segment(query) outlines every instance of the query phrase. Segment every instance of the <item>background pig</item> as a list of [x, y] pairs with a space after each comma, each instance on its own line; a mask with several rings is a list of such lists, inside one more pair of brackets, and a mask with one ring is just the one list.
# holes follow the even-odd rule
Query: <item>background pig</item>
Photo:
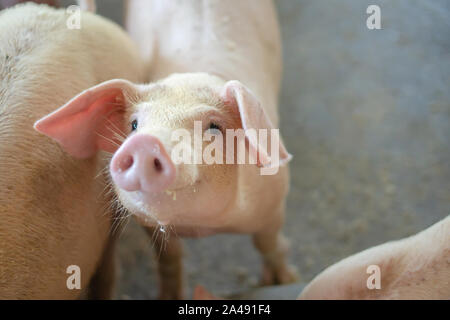
[[[149, 79], [165, 79], [145, 86], [119, 81], [99, 85], [77, 96], [60, 109], [36, 123], [36, 129], [54, 138], [72, 155], [78, 158], [89, 158], [101, 150], [115, 153], [110, 166], [112, 180], [120, 204], [139, 219], [157, 239], [157, 251], [160, 257], [161, 298], [178, 298], [182, 296], [181, 249], [178, 236], [201, 236], [222, 232], [248, 233], [253, 235], [254, 243], [262, 255], [264, 263], [263, 283], [267, 284], [292, 282], [296, 276], [286, 263], [287, 244], [280, 231], [283, 223], [284, 199], [288, 191], [288, 171], [286, 166], [281, 166], [274, 175], [261, 175], [257, 165], [175, 165], [170, 153], [175, 146], [170, 133], [181, 127], [193, 134], [194, 119], [203, 123], [202, 131], [210, 134], [232, 128], [272, 129], [278, 126], [277, 100], [281, 70], [280, 39], [276, 15], [271, 1], [244, 1], [232, 6], [220, 1], [199, 2], [195, 1], [172, 2], [162, 1], [128, 1], [127, 16], [127, 27], [147, 61]], [[259, 166], [272, 164], [269, 155], [261, 151], [257, 142], [246, 136], [249, 148], [258, 150]], [[290, 156], [281, 142], [276, 152], [282, 164], [288, 163]], [[109, 144], [94, 134], [97, 129], [103, 131]], [[159, 225], [164, 227], [160, 235], [151, 228]], [[108, 107], [114, 101], [118, 112], [112, 113]], [[106, 130], [108, 125], [115, 130]], [[225, 158], [225, 152], [219, 156]]]
[[77, 264], [81, 269], [81, 289], [86, 289], [91, 281], [90, 298], [105, 298], [110, 296], [113, 277], [112, 250], [108, 239], [111, 223], [108, 198], [104, 193], [105, 183], [100, 171], [106, 165], [101, 154], [84, 160], [76, 160], [69, 156], [54, 142], [33, 130], [33, 123], [82, 90], [108, 79], [121, 77], [140, 82], [140, 60], [133, 44], [120, 28], [104, 19], [87, 13], [82, 15], [81, 30], [69, 30], [66, 26], [67, 15], [62, 11], [32, 4], [26, 4], [0, 12], [0, 161], [0, 268], [0, 299], [53, 298], [63, 299], [80, 297], [80, 290], [69, 290], [66, 286], [66, 267]]
[[[450, 299], [450, 215], [448, 217], [425, 230], [413, 236], [397, 241], [389, 242], [366, 250], [360, 253], [351, 256], [331, 266], [321, 273], [307, 286], [299, 297], [301, 299], [446, 299]], [[366, 272], [369, 265], [377, 265], [380, 269], [380, 288], [369, 290], [367, 286], [367, 280], [371, 274]]]

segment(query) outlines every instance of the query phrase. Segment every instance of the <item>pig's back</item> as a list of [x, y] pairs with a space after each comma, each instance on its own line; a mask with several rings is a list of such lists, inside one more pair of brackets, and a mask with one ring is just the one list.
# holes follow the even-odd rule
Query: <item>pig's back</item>
[[85, 288], [99, 260], [108, 235], [110, 220], [104, 213], [105, 200], [101, 195], [104, 185], [102, 178], [94, 179], [100, 168], [95, 159], [80, 161], [68, 157], [56, 144], [33, 130], [34, 122], [63, 104], [81, 91], [100, 82], [114, 78], [127, 78], [133, 81], [140, 81], [139, 60], [132, 45], [120, 29], [101, 19], [88, 14], [82, 19], [82, 30], [70, 30], [66, 28], [66, 15], [61, 11], [34, 5], [27, 5], [0, 12], [0, 221], [0, 298], [67, 298], [79, 296], [80, 291], [69, 291], [66, 286], [66, 268], [70, 265], [80, 265], [82, 273], [82, 288]]
[[[273, 0], [232, 0], [228, 1], [218, 0], [199, 1], [195, 0], [172, 1], [158, 0], [146, 0], [129, 2], [128, 19], [134, 19], [128, 22], [130, 33], [138, 43], [143, 54], [152, 57], [150, 72], [152, 80], [158, 80], [173, 73], [194, 72], [205, 72], [220, 76], [226, 80], [239, 80], [251, 89], [262, 102], [273, 122], [277, 125], [278, 117], [276, 108], [281, 76], [281, 43], [279, 27]], [[145, 41], [143, 39], [142, 29], [148, 30]]]

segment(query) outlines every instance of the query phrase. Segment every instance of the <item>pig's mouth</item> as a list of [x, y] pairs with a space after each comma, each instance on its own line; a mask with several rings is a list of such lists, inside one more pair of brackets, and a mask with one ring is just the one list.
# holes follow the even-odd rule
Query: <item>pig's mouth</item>
[[173, 224], [174, 221], [177, 221], [179, 216], [183, 215], [183, 207], [179, 204], [188, 202], [197, 192], [202, 181], [198, 180], [193, 183], [194, 184], [178, 185], [168, 188], [162, 191], [152, 192], [148, 192], [140, 190], [130, 192], [119, 188], [119, 197], [123, 206], [128, 209], [129, 212], [136, 216], [147, 225], [152, 226], [157, 224], [164, 225]]

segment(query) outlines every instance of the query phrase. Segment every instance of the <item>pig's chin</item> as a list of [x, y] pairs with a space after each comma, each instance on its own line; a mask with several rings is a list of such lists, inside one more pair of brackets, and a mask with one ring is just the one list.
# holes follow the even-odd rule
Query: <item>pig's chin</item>
[[173, 187], [160, 192], [153, 192], [149, 193], [140, 191], [130, 192], [123, 190], [118, 190], [119, 199], [121, 203], [127, 210], [138, 218], [139, 222], [147, 226], [160, 225], [167, 225], [178, 224], [180, 222], [180, 216], [185, 216], [187, 207], [184, 204], [190, 200], [197, 192], [197, 183], [187, 186], [171, 186]]

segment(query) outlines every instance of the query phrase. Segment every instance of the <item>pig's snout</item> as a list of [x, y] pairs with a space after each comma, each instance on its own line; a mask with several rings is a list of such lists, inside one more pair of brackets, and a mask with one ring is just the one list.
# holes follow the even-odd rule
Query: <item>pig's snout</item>
[[159, 139], [151, 135], [143, 134], [138, 134], [129, 138], [117, 151], [112, 159], [110, 169], [111, 175], [113, 180], [118, 187], [127, 191], [158, 192], [163, 191], [174, 182], [176, 174], [176, 170], [174, 165]]

